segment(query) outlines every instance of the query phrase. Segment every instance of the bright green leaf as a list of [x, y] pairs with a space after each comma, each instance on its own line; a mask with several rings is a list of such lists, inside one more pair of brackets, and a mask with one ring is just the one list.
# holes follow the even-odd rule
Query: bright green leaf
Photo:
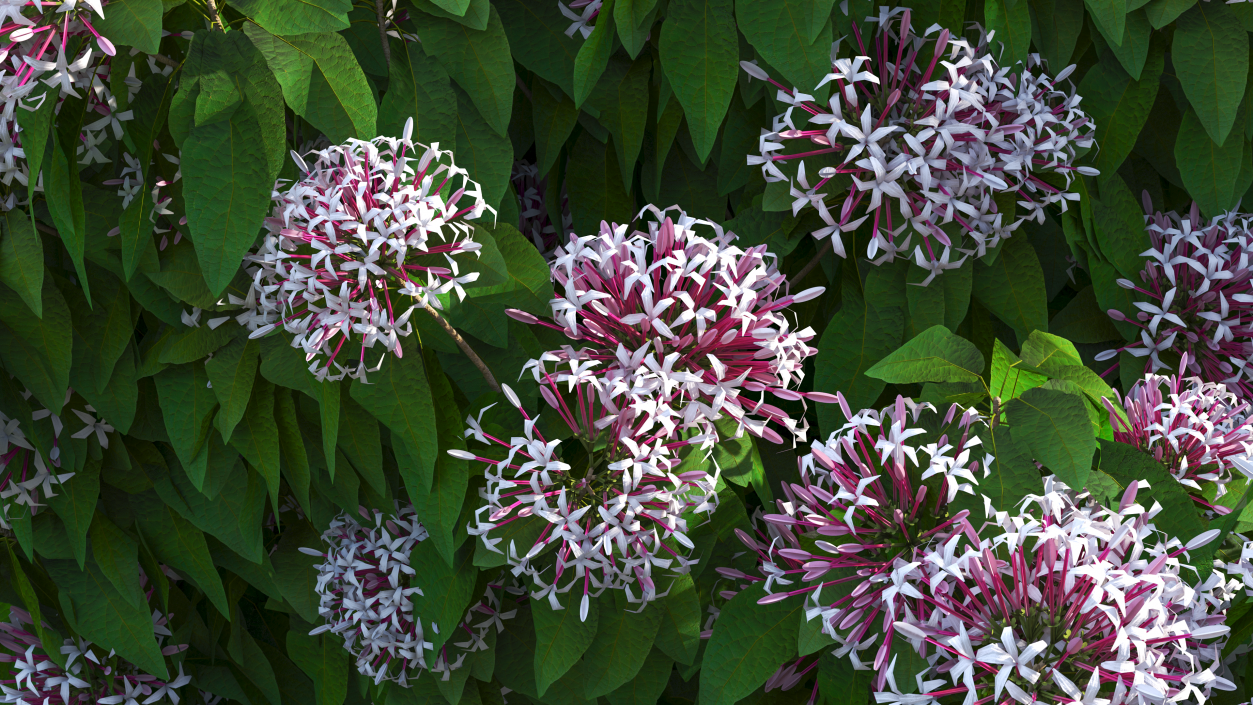
[[[1205, 132], [1215, 144], [1225, 145], [1234, 125], [1245, 90], [1249, 64], [1249, 35], [1224, 3], [1198, 3], [1178, 17], [1171, 49], [1172, 61], [1183, 90]], [[1180, 135], [1189, 132], [1185, 128]]]
[[[729, 106], [739, 70], [736, 19], [733, 15], [731, 0], [672, 0], [661, 28], [660, 47], [661, 64], [678, 100], [683, 107], [698, 159], [702, 161], [710, 154], [720, 126]], [[746, 26], [741, 16], [740, 27]], [[823, 48], [824, 57], [830, 50]]]

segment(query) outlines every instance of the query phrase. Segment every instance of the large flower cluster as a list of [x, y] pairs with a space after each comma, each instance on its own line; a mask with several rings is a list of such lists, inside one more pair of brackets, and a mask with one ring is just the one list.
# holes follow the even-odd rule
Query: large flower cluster
[[675, 207], [663, 210], [650, 206], [642, 210], [635, 226], [603, 223], [599, 234], [572, 238], [558, 248], [552, 259], [552, 275], [559, 293], [552, 303], [552, 322], [515, 310], [507, 311], [514, 318], [554, 329], [584, 346], [576, 350], [569, 346], [547, 354], [548, 359], [570, 364], [556, 373], [557, 381], [595, 379], [594, 389], [607, 407], [671, 428], [696, 428], [705, 433], [724, 413], [753, 435], [779, 442], [783, 439], [769, 424], [776, 421], [804, 440], [805, 422], [764, 401], [767, 391], [780, 399], [833, 401], [831, 394], [795, 392], [787, 387], [802, 380], [804, 359], [818, 351], [807, 343], [815, 336], [812, 327], [795, 330], [785, 315], [788, 306], [820, 296], [822, 287], [788, 295], [786, 280], [763, 245], [742, 249], [734, 244], [735, 236], [713, 222], [691, 218]]
[[319, 612], [325, 623], [316, 627], [310, 634], [329, 632], [344, 638], [344, 648], [353, 654], [357, 671], [378, 683], [391, 680], [406, 688], [411, 680], [427, 670], [447, 681], [453, 671], [462, 667], [467, 656], [488, 648], [485, 640], [491, 630], [503, 628], [502, 620], [513, 617], [516, 611], [515, 589], [499, 581], [489, 584], [484, 598], [472, 606], [442, 647], [434, 654], [428, 636], [439, 631], [439, 625], [424, 625], [414, 612], [414, 601], [424, 596], [410, 559], [414, 547], [429, 536], [412, 507], [396, 504], [396, 512], [390, 517], [375, 509], [372, 516], [365, 508], [360, 509], [365, 525], [346, 512], [333, 520], [323, 536], [327, 551], [302, 546], [301, 551], [325, 559], [318, 567], [316, 589], [320, 599]]
[[[9, 622], [0, 622], [0, 664], [5, 664], [7, 673], [0, 680], [0, 703], [11, 705], [149, 705], [167, 702], [176, 705], [180, 702], [179, 690], [191, 682], [191, 678], [183, 673], [181, 662], [177, 667], [177, 676], [169, 681], [163, 681], [119, 657], [111, 650], [107, 652], [83, 639], [65, 639], [59, 653], [65, 656], [65, 668], [58, 666], [43, 650], [42, 642], [33, 632], [31, 615], [18, 607], [9, 607]], [[154, 610], [153, 626], [159, 646], [171, 634], [165, 617]], [[187, 649], [187, 644], [162, 647], [161, 654], [169, 656]]]
[[[448, 450], [451, 455], [486, 464], [486, 485], [479, 493], [484, 500], [467, 532], [482, 539], [486, 548], [505, 555], [515, 575], [526, 575], [534, 589], [533, 598], [547, 598], [554, 609], [562, 608], [558, 596], [577, 588], [581, 620], [585, 619], [591, 598], [606, 589], [624, 589], [629, 602], [645, 604], [669, 591], [658, 590], [655, 572], [687, 573], [694, 562], [686, 556], [694, 546], [687, 535], [689, 518], [715, 510], [717, 477], [700, 470], [677, 473], [679, 448], [712, 443], [714, 437], [700, 435], [681, 440], [645, 419], [629, 416], [603, 403], [589, 382], [576, 380], [578, 362], [564, 362], [573, 369], [562, 381], [542, 365], [536, 367], [543, 399], [574, 436], [568, 439], [546, 438], [510, 387], [504, 386], [505, 396], [523, 417], [523, 432], [504, 441], [484, 430], [480, 418], [468, 417], [466, 436], [493, 447], [476, 452]], [[510, 525], [516, 522], [531, 522], [529, 529]], [[506, 531], [512, 538], [500, 547]]]
[[[1104, 400], [1109, 412], [1115, 440], [1132, 445], [1149, 454], [1162, 463], [1174, 478], [1198, 494], [1203, 490], [1200, 482], [1211, 482], [1217, 486], [1217, 497], [1222, 497], [1235, 469], [1247, 476], [1253, 475], [1253, 428], [1248, 417], [1249, 404], [1241, 401], [1223, 385], [1204, 382], [1196, 377], [1185, 377], [1188, 355], [1184, 353], [1178, 376], [1147, 375], [1135, 384], [1124, 399]], [[1116, 413], [1115, 402], [1126, 412], [1126, 422]], [[1194, 494], [1196, 502], [1206, 503]]]
[[[1247, 254], [1253, 246], [1253, 216], [1231, 212], [1204, 222], [1195, 203], [1186, 217], [1173, 212], [1145, 217], [1152, 248], [1143, 253], [1147, 259], [1138, 283], [1121, 278], [1117, 284], [1138, 294], [1141, 300], [1134, 302], [1137, 312], [1109, 310], [1110, 317], [1140, 327], [1140, 340], [1098, 355], [1097, 360], [1109, 360], [1122, 351], [1145, 358], [1145, 372], [1173, 369], [1181, 355], [1187, 354], [1189, 371], [1208, 382], [1221, 383], [1243, 399], [1253, 399], [1253, 370], [1247, 369], [1253, 359], [1253, 271]], [[1146, 213], [1153, 210], [1147, 195], [1143, 198]]]
[[1079, 199], [1066, 191], [1075, 173], [1096, 173], [1089, 167], [1073, 167], [1077, 149], [1091, 146], [1093, 123], [1079, 108], [1080, 97], [1058, 88], [1073, 67], [1049, 79], [1037, 54], [1017, 74], [998, 64], [991, 52], [992, 36], [982, 36], [976, 45], [932, 26], [922, 37], [912, 32], [909, 10], [882, 8], [876, 34], [865, 43], [855, 23], [856, 57], [833, 59], [831, 71], [817, 87], [832, 83], [832, 96], [825, 106], [809, 95], [777, 83], [753, 63], [741, 63], [746, 73], [779, 87], [778, 99], [789, 106], [760, 138], [760, 155], [747, 158], [750, 165], [761, 165], [766, 181], [790, 183], [794, 214], [807, 207], [815, 207], [825, 225], [812, 233], [818, 240], [829, 236], [838, 255], [845, 256], [841, 233], [853, 231], [869, 218], [874, 229], [866, 255], [878, 264], [909, 254], [913, 233], [923, 238], [911, 251], [916, 263], [930, 272], [925, 283], [944, 270], [961, 266], [950, 250], [981, 256], [1028, 218], [1043, 222], [1045, 205]]
[[[520, 210], [519, 231], [534, 243], [545, 258], [550, 258], [558, 245], [572, 229], [572, 219], [564, 182], [559, 191], [554, 187], [551, 192], [547, 177], [541, 178], [535, 165], [525, 160], [514, 163], [512, 178], [518, 198]], [[560, 198], [561, 223], [558, 227], [552, 222], [548, 208], [549, 198]]]
[[1231, 591], [1218, 572], [1201, 584], [1183, 573], [1180, 556], [1212, 539], [1216, 531], [1201, 535], [1183, 547], [1176, 539], [1159, 535], [1152, 522], [1161, 505], [1146, 509], [1133, 501], [1143, 482], [1130, 485], [1116, 511], [1089, 503], [1050, 477], [1043, 495], [1027, 497], [1022, 514], [996, 513], [978, 549], [940, 558], [942, 582], [933, 583], [927, 612], [897, 621], [896, 629], [927, 657], [930, 668], [917, 675], [921, 693], [904, 696], [895, 681], [875, 695], [879, 703], [934, 703], [947, 696], [965, 697], [963, 702], [1074, 703], [1105, 705], [1203, 702], [1216, 690], [1232, 690], [1235, 685], [1219, 675], [1223, 641], [1229, 630], [1222, 612]]
[[[76, 473], [61, 471], [60, 443], [64, 425], [60, 417], [47, 409], [37, 409], [30, 415], [34, 423], [46, 422], [49, 426], [51, 445], [46, 458], [27, 436], [18, 419], [9, 417], [0, 410], [0, 529], [10, 529], [10, 520], [17, 518], [10, 513], [21, 507], [33, 514], [41, 505], [41, 500], [54, 496], [54, 485], [60, 485], [71, 479]], [[108, 434], [115, 429], [105, 421], [96, 417], [94, 408], [87, 404], [83, 409], [70, 410], [85, 425], [69, 437], [76, 439], [87, 439], [94, 437], [101, 447], [107, 449], [109, 444]], [[69, 404], [74, 395], [71, 388], [67, 392], [65, 404]], [[34, 397], [27, 391], [22, 394], [28, 401]]]
[[268, 232], [260, 249], [246, 260], [253, 284], [246, 300], [230, 300], [248, 309], [239, 317], [256, 338], [280, 327], [295, 335], [292, 346], [302, 348], [318, 379], [360, 378], [383, 363], [370, 367], [366, 353], [377, 345], [399, 357], [404, 355], [400, 339], [413, 333], [410, 317], [417, 307], [440, 307], [437, 295], [453, 292], [464, 298], [462, 285], [477, 280], [477, 272], [461, 274], [455, 255], [479, 252], [481, 245], [472, 240], [473, 225], [465, 221], [492, 210], [483, 200], [480, 186], [454, 163], [451, 152], [411, 142], [412, 118], [400, 138], [379, 137], [369, 142], [354, 139], [310, 154], [312, 166], [294, 152], [293, 157], [306, 175], [286, 191], [274, 190], [274, 211], [264, 224]]
[[[808, 619], [820, 619], [822, 630], [838, 642], [837, 655], [848, 655], [857, 666], [876, 669], [880, 686], [888, 671], [896, 622], [930, 612], [925, 592], [941, 568], [930, 555], [953, 556], [963, 536], [973, 535], [966, 512], [949, 509], [959, 492], [973, 494], [980, 475], [987, 476], [991, 456], [983, 452], [978, 431], [987, 424], [978, 413], [953, 405], [942, 416], [932, 405], [898, 397], [894, 405], [881, 410], [866, 409], [853, 414], [841, 396], [839, 400], [848, 422], [824, 443], [814, 442], [809, 453], [800, 460], [800, 483], [785, 483], [786, 500], [777, 500], [778, 513], [766, 514], [756, 537], [739, 531], [740, 540], [759, 555], [760, 578], [721, 568], [723, 576], [766, 583], [763, 604], [805, 594]], [[864, 660], [862, 650], [874, 654]]]

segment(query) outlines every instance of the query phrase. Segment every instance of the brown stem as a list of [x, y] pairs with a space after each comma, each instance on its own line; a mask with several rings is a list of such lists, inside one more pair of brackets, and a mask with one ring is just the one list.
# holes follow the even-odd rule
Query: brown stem
[[499, 393], [501, 389], [490, 370], [469, 345], [451, 325], [428, 303], [423, 305], [425, 309], [453, 339], [459, 347], [467, 356], [479, 371], [493, 391]]
[[523, 93], [529, 101], [533, 101], [533, 97], [530, 89], [522, 82], [521, 77], [516, 77], [516, 82], [517, 86]]
[[60, 236], [58, 231], [53, 228], [46, 225], [40, 222], [36, 221], [35, 223], [37, 230], [49, 235], [54, 236], [59, 238]]
[[172, 59], [160, 54], [150, 54], [150, 56], [158, 61], [158, 62], [174, 68], [179, 68], [180, 64]]
[[386, 0], [375, 0], [376, 9], [379, 34], [385, 60], [390, 67], [391, 57], [390, 44], [387, 34], [387, 27], [388, 23], [386, 17], [385, 6]]
[[818, 265], [820, 261], [833, 247], [833, 238], [837, 236], [834, 232], [826, 241], [810, 262], [790, 280], [799, 285], [810, 272]]
[[224, 33], [225, 29], [220, 16], [217, 5], [216, 0], [206, 0], [211, 16], [211, 28], [215, 23]]

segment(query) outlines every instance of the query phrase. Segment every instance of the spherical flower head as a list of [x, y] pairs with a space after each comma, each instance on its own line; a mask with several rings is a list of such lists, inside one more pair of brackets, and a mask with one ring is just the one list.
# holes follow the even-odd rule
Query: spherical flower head
[[[1020, 514], [1000, 513], [984, 528], [979, 549], [966, 551], [928, 602], [928, 609], [898, 623], [897, 628], [931, 663], [929, 675], [951, 682], [929, 697], [963, 696], [965, 705], [983, 702], [1122, 704], [1203, 701], [1215, 690], [1232, 690], [1235, 685], [1217, 675], [1228, 627], [1223, 624], [1223, 580], [1221, 575], [1195, 586], [1178, 557], [1214, 538], [1210, 531], [1185, 545], [1156, 531], [1152, 521], [1161, 505], [1146, 509], [1133, 501], [1144, 483], [1132, 482], [1115, 511], [1085, 501], [1076, 503], [1065, 485], [1050, 477], [1044, 495], [1027, 497]], [[888, 696], [879, 702], [901, 702]]]
[[[514, 163], [512, 178], [519, 203], [519, 231], [533, 242], [544, 257], [550, 259], [560, 242], [571, 232], [572, 224], [568, 198], [564, 182], [559, 189], [550, 186], [547, 177], [541, 177], [536, 166], [525, 160]], [[556, 225], [552, 222], [548, 208], [549, 199], [560, 198], [561, 224]]]
[[806, 208], [815, 208], [824, 225], [812, 233], [819, 240], [830, 236], [837, 255], [846, 256], [842, 236], [869, 221], [871, 237], [866, 256], [878, 264], [909, 255], [913, 234], [922, 239], [911, 251], [916, 264], [929, 272], [924, 285], [945, 270], [960, 267], [965, 257], [957, 258], [953, 251], [979, 257], [1027, 220], [1043, 221], [1045, 205], [1079, 199], [1067, 191], [1075, 172], [1097, 173], [1090, 168], [1073, 166], [1077, 148], [1091, 147], [1094, 125], [1078, 106], [1080, 98], [1058, 87], [1073, 66], [1050, 79], [1036, 54], [1018, 70], [1001, 67], [992, 53], [992, 36], [982, 36], [974, 45], [934, 26], [921, 36], [915, 33], [909, 9], [883, 9], [874, 34], [865, 41], [854, 23], [854, 58], [837, 58], [839, 41], [832, 46], [832, 70], [816, 87], [831, 85], [832, 96], [825, 106], [812, 96], [776, 82], [752, 62], [740, 64], [749, 75], [777, 86], [778, 100], [789, 106], [760, 138], [760, 154], [748, 156], [748, 165], [760, 165], [767, 182], [789, 182], [794, 215]]
[[414, 611], [414, 602], [424, 597], [409, 559], [416, 545], [429, 537], [412, 507], [396, 504], [396, 512], [390, 516], [360, 508], [364, 524], [346, 512], [335, 518], [322, 536], [327, 551], [302, 547], [300, 551], [325, 559], [319, 566], [316, 588], [319, 598], [319, 614], [325, 622], [311, 631], [310, 635], [328, 632], [344, 638], [344, 648], [354, 655], [356, 670], [376, 682], [393, 681], [405, 687], [425, 670], [444, 680], [448, 680], [452, 671], [462, 667], [468, 655], [487, 649], [486, 636], [516, 614], [516, 599], [510, 597], [513, 588], [496, 580], [489, 585], [484, 598], [473, 606], [436, 653], [428, 637], [438, 633], [438, 625], [430, 625], [428, 634]]
[[[489, 447], [470, 451], [450, 450], [451, 455], [486, 464], [486, 487], [479, 492], [483, 501], [467, 531], [481, 539], [488, 550], [504, 554], [514, 573], [529, 580], [534, 598], [547, 598], [554, 609], [563, 609], [559, 596], [575, 590], [581, 619], [585, 619], [591, 598], [608, 589], [623, 589], [629, 602], [643, 605], [668, 593], [668, 585], [658, 586], [658, 573], [685, 574], [696, 561], [687, 557], [695, 546], [687, 535], [691, 522], [716, 508], [718, 472], [711, 476], [701, 469], [678, 473], [678, 449], [713, 442], [708, 435], [677, 440], [662, 428], [647, 429], [644, 423], [603, 402], [595, 387], [599, 379], [559, 381], [555, 375], [545, 371], [539, 391], [546, 407], [543, 420], [528, 413], [513, 390], [505, 385], [503, 393], [522, 418], [520, 431], [508, 437], [482, 425], [483, 409], [478, 418], [468, 417], [466, 435]], [[546, 436], [537, 425], [541, 420], [557, 430]]]
[[[1153, 247], [1145, 252], [1146, 262], [1139, 283], [1121, 278], [1117, 284], [1136, 293], [1135, 312], [1112, 309], [1107, 313], [1114, 319], [1140, 328], [1140, 339], [1120, 348], [1096, 355], [1098, 360], [1109, 360], [1122, 351], [1145, 360], [1145, 373], [1176, 369], [1179, 360], [1186, 354], [1188, 371], [1207, 382], [1221, 383], [1244, 400], [1253, 399], [1253, 370], [1248, 369], [1253, 353], [1253, 273], [1247, 253], [1253, 245], [1253, 216], [1230, 212], [1204, 222], [1195, 203], [1187, 215], [1157, 212], [1146, 218], [1146, 228]], [[1146, 214], [1154, 212], [1147, 193], [1143, 196]]]
[[306, 175], [285, 191], [275, 190], [273, 215], [264, 222], [268, 233], [260, 249], [244, 262], [252, 281], [245, 323], [257, 338], [280, 327], [294, 335], [292, 346], [302, 348], [318, 379], [362, 378], [383, 363], [370, 367], [366, 355], [377, 346], [401, 358], [404, 352], [400, 339], [413, 333], [410, 317], [418, 307], [440, 308], [438, 295], [452, 292], [464, 300], [463, 285], [477, 280], [477, 272], [461, 274], [456, 255], [477, 254], [482, 245], [470, 239], [475, 229], [469, 221], [492, 209], [484, 203], [480, 186], [454, 163], [451, 152], [411, 142], [411, 118], [401, 138], [378, 137], [368, 142], [357, 139], [309, 153], [311, 168], [299, 154], [292, 155]]
[[[167, 703], [179, 705], [180, 691], [192, 681], [183, 671], [181, 662], [176, 666], [166, 663], [173, 679], [165, 681], [143, 671], [114, 653], [83, 639], [65, 639], [60, 649], [65, 661], [64, 669], [48, 656], [35, 632], [30, 614], [18, 607], [9, 607], [9, 622], [0, 622], [0, 664], [5, 664], [7, 673], [0, 677], [0, 702], [18, 705], [47, 705], [52, 702], [67, 705], [133, 705]], [[154, 611], [153, 626], [159, 647], [170, 634], [166, 617]], [[163, 656], [171, 656], [187, 649], [187, 644], [166, 646], [160, 649]]]
[[941, 415], [932, 405], [898, 397], [895, 404], [882, 410], [865, 409], [853, 414], [841, 395], [838, 399], [848, 421], [824, 443], [816, 442], [800, 461], [800, 481], [784, 484], [785, 499], [776, 500], [778, 513], [764, 515], [765, 532], [754, 536], [739, 531], [741, 540], [759, 555], [761, 576], [748, 579], [766, 582], [764, 604], [803, 594], [807, 602], [807, 619], [821, 619], [823, 631], [840, 643], [837, 655], [848, 654], [857, 666], [876, 670], [881, 685], [890, 664], [895, 621], [923, 611], [929, 585], [950, 563], [926, 560], [932, 548], [950, 562], [964, 535], [973, 533], [967, 520], [968, 512], [950, 509], [959, 492], [972, 494], [979, 475], [986, 476], [992, 457], [984, 452], [978, 432], [987, 424], [977, 412], [954, 405]]
[[[787, 315], [788, 306], [820, 296], [822, 287], [788, 295], [788, 283], [764, 245], [742, 249], [735, 245], [735, 236], [714, 223], [689, 217], [676, 207], [661, 210], [648, 206], [633, 225], [603, 224], [598, 235], [574, 237], [558, 248], [551, 264], [557, 291], [550, 322], [520, 311], [507, 311], [513, 318], [557, 330], [584, 347], [548, 352], [550, 359], [571, 363], [571, 369], [599, 378], [597, 388], [609, 396], [604, 402], [657, 423], [705, 431], [725, 415], [751, 434], [779, 443], [783, 438], [768, 424], [778, 422], [803, 440], [805, 425], [764, 400], [766, 392], [787, 400], [835, 401], [833, 395], [788, 389], [803, 380], [803, 361], [818, 351], [809, 345], [815, 334], [811, 327], [795, 330]], [[564, 382], [571, 373], [560, 371], [556, 378]]]
[[[1114, 440], [1134, 446], [1162, 463], [1172, 476], [1192, 492], [1194, 500], [1222, 514], [1228, 513], [1230, 509], [1212, 504], [1198, 496], [1203, 490], [1202, 481], [1216, 485], [1215, 498], [1223, 497], [1236, 469], [1246, 476], [1253, 474], [1253, 426], [1248, 418], [1249, 403], [1241, 401], [1223, 385], [1205, 382], [1198, 377], [1185, 377], [1187, 354], [1176, 376], [1148, 374], [1134, 385], [1124, 399], [1103, 400], [1109, 410]], [[1125, 421], [1117, 412], [1117, 406], [1125, 412]]]

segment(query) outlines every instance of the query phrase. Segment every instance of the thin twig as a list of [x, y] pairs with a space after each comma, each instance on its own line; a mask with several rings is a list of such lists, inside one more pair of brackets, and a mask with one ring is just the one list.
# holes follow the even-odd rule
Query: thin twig
[[454, 328], [428, 303], [423, 305], [425, 309], [453, 339], [461, 350], [468, 356], [487, 382], [494, 392], [500, 393], [501, 389], [490, 370]]
[[219, 9], [218, 11], [216, 0], [206, 0], [209, 9], [211, 14], [211, 26], [215, 24], [225, 33], [225, 28], [220, 16]]
[[36, 221], [35, 223], [37, 230], [49, 235], [54, 236], [60, 238], [59, 232], [55, 229], [48, 226], [40, 222]]
[[180, 65], [179, 62], [160, 54], [150, 54], [149, 56], [157, 60], [158, 62], [177, 69]]
[[387, 28], [388, 24], [384, 7], [387, 0], [375, 0], [376, 9], [379, 34], [385, 60], [390, 67], [391, 55], [389, 39], [387, 33]]
[[833, 233], [819, 250], [811, 261], [790, 280], [797, 285], [810, 273], [812, 269], [818, 265], [820, 261], [833, 247], [833, 242], [831, 238], [837, 237]]
[[517, 87], [521, 90], [528, 100], [533, 102], [533, 97], [530, 89], [522, 82], [521, 77], [516, 77], [516, 81]]

